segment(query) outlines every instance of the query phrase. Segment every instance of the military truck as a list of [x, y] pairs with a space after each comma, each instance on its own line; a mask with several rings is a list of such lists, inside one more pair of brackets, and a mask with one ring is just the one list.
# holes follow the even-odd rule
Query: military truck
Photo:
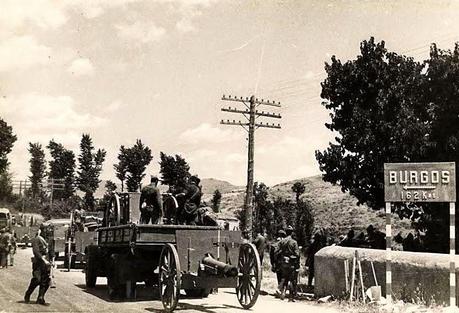
[[12, 216], [9, 210], [9, 209], [4, 208], [0, 208], [0, 229], [5, 228], [11, 228], [12, 226]]
[[96, 229], [102, 224], [103, 216], [103, 212], [96, 211], [94, 212], [78, 211], [80, 210], [73, 212], [72, 211], [70, 220], [71, 222], [66, 234], [66, 241], [64, 265], [68, 270], [75, 268], [78, 264], [85, 265], [87, 249], [88, 246], [97, 242], [97, 234]]
[[212, 288], [235, 288], [238, 301], [244, 309], [249, 309], [254, 305], [259, 294], [261, 281], [261, 269], [259, 256], [256, 247], [241, 238], [241, 232], [225, 230], [217, 226], [172, 225], [140, 224], [140, 193], [123, 193], [114, 195], [106, 209], [102, 227], [97, 229], [98, 237], [96, 244], [88, 246], [85, 276], [87, 288], [94, 288], [98, 277], [107, 277], [108, 293], [111, 298], [122, 297], [134, 297], [137, 283], [143, 282], [148, 286], [153, 285], [157, 287], [164, 309], [169, 312], [173, 311], [177, 306], [182, 289], [189, 296], [207, 297]]

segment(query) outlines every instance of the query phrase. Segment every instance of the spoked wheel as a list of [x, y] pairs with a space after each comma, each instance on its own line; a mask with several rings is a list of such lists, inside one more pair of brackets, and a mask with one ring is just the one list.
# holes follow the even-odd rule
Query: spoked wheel
[[177, 251], [175, 247], [171, 244], [166, 244], [163, 248], [160, 256], [159, 269], [159, 288], [161, 300], [163, 304], [164, 309], [168, 312], [172, 312], [176, 307], [178, 303], [180, 293], [181, 285], [181, 272], [179, 260]]
[[256, 247], [250, 243], [246, 243], [241, 245], [239, 253], [238, 270], [238, 277], [236, 291], [237, 297], [239, 302], [244, 309], [250, 309], [256, 302], [260, 291], [261, 283], [261, 266], [259, 256]]

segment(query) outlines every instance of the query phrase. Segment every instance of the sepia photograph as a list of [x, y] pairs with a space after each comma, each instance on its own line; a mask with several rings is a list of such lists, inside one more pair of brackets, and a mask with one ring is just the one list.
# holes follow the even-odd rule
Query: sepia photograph
[[0, 313], [33, 312], [125, 312], [276, 313], [280, 312], [367, 313], [459, 313], [459, 268], [456, 207], [459, 151], [459, 0], [0, 0]]

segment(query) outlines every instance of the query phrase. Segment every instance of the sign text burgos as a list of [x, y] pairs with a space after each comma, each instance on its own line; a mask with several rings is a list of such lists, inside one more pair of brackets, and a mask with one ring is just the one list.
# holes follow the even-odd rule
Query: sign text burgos
[[455, 162], [441, 162], [439, 163], [384, 163], [385, 199], [386, 202], [456, 202]]

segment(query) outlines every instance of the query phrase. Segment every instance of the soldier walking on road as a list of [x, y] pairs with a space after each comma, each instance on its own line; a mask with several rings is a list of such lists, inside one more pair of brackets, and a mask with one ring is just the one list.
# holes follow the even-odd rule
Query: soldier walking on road
[[30, 300], [30, 297], [34, 290], [39, 286], [39, 292], [38, 297], [36, 303], [44, 305], [46, 304], [44, 297], [47, 290], [48, 290], [50, 281], [50, 272], [51, 266], [50, 262], [46, 259], [48, 256], [48, 246], [46, 240], [42, 237], [40, 233], [45, 231], [45, 226], [41, 225], [39, 231], [37, 235], [32, 241], [32, 248], [34, 257], [32, 259], [32, 278], [29, 285], [24, 297], [24, 300], [27, 304]]
[[296, 296], [297, 288], [297, 276], [298, 274], [300, 257], [298, 244], [296, 240], [292, 238], [293, 228], [290, 226], [288, 226], [285, 231], [287, 236], [279, 242], [279, 254], [278, 254], [281, 273], [282, 276], [280, 286], [279, 285], [281, 299], [285, 298], [286, 289], [289, 288], [289, 293], [290, 301], [293, 301]]
[[140, 207], [141, 214], [140, 221], [142, 224], [146, 224], [150, 223], [150, 219], [152, 224], [162, 224], [163, 210], [162, 203], [161, 194], [157, 186], [159, 181], [157, 177], [151, 176], [150, 184], [141, 189], [141, 195], [140, 199], [141, 209]]
[[286, 232], [282, 229], [278, 231], [277, 237], [275, 242], [271, 244], [269, 253], [270, 257], [271, 266], [272, 272], [276, 273], [278, 286], [280, 286], [282, 275], [280, 268], [278, 253], [279, 255], [279, 244], [282, 239], [286, 237]]
[[3, 229], [0, 229], [0, 269], [3, 268], [7, 268], [8, 266], [8, 261], [9, 241], [9, 237], [7, 233], [5, 228], [1, 228]]
[[14, 255], [16, 254], [17, 246], [16, 233], [10, 234], [9, 239], [9, 241], [8, 266], [14, 266]]

